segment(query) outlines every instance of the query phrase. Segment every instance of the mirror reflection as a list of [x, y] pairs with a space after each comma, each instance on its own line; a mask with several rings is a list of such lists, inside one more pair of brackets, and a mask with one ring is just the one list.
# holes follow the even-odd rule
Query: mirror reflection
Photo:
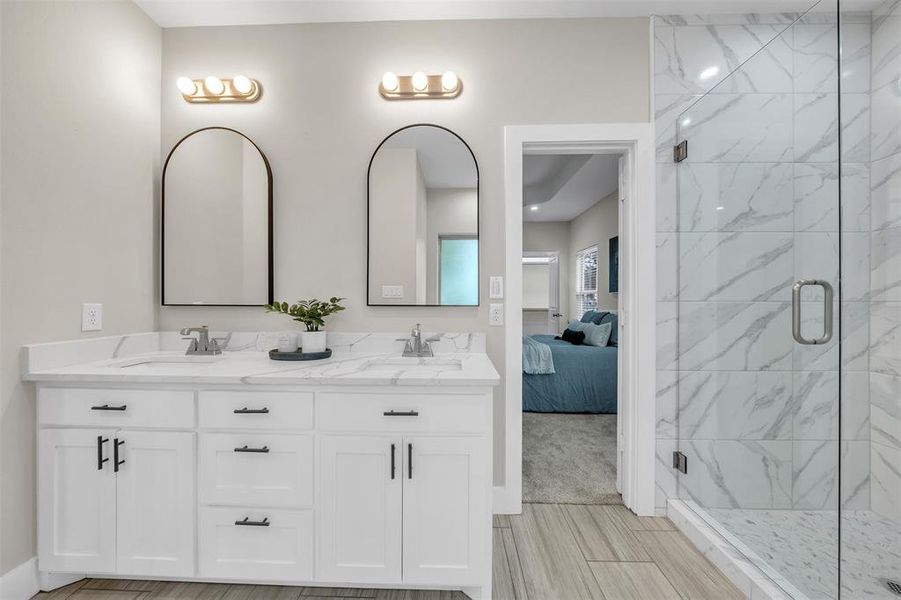
[[207, 128], [189, 134], [174, 147], [167, 159], [163, 174], [163, 248], [162, 303], [166, 305], [264, 305], [272, 302], [271, 195], [271, 172], [267, 159], [251, 140], [239, 132], [224, 128]]
[[397, 131], [384, 140], [372, 157], [368, 178], [369, 234], [368, 304], [375, 305], [475, 306], [479, 304], [479, 266], [478, 169], [475, 158], [467, 144], [452, 131], [435, 125], [413, 125]]

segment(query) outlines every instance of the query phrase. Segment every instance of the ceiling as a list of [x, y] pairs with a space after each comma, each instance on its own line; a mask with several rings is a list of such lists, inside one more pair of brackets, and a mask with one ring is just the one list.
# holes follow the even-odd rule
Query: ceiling
[[617, 190], [619, 155], [556, 155], [524, 155], [523, 160], [523, 220], [529, 222], [568, 222], [585, 212], [603, 198]]
[[478, 184], [478, 173], [475, 161], [469, 148], [455, 135], [439, 127], [419, 126], [405, 129], [394, 134], [385, 141], [381, 148], [406, 148], [415, 149], [425, 185], [428, 189], [443, 188], [476, 188]]
[[[713, 14], [759, 12], [789, 12], [805, 10], [814, 4], [814, 0], [134, 0], [161, 27], [217, 26], [306, 23], [423, 20], [444, 20], [645, 16], [652, 14]], [[874, 0], [845, 0], [845, 4], [870, 2]]]

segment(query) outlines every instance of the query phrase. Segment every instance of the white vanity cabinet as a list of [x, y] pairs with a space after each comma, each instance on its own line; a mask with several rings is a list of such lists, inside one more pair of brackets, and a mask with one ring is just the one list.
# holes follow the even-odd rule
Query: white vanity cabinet
[[458, 588], [476, 598], [490, 598], [491, 564], [491, 388], [388, 386], [365, 388], [350, 386], [185, 386], [181, 389], [135, 383], [133, 389], [39, 386], [39, 570], [117, 576], [357, 587], [376, 585], [404, 588]]

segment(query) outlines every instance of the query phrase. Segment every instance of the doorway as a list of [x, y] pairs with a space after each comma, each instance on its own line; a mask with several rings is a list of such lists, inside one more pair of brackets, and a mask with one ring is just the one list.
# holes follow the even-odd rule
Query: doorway
[[509, 319], [505, 331], [505, 409], [504, 484], [495, 489], [495, 512], [520, 513], [522, 503], [522, 338], [523, 328], [521, 319], [523, 271], [523, 157], [532, 154], [615, 154], [624, 156], [624, 178], [620, 186], [625, 196], [620, 212], [622, 234], [619, 240], [619, 331], [624, 351], [618, 353], [619, 443], [619, 472], [623, 502], [639, 515], [654, 515], [654, 477], [655, 461], [654, 434], [655, 386], [654, 363], [655, 319], [654, 315], [655, 253], [653, 187], [654, 146], [652, 125], [647, 123], [626, 124], [510, 126], [505, 129], [506, 279], [506, 312], [517, 317]]

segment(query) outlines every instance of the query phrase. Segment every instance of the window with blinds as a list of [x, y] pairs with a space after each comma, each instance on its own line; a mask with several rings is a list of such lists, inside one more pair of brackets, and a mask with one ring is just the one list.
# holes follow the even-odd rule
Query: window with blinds
[[593, 246], [576, 253], [576, 267], [577, 271], [576, 282], [576, 314], [580, 317], [587, 311], [597, 309], [598, 256], [598, 246]]

